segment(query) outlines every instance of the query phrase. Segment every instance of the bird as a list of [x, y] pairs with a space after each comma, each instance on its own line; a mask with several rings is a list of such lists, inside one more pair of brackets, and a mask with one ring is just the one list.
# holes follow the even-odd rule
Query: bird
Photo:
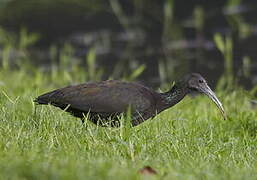
[[34, 101], [35, 103], [45, 105], [49, 104], [62, 109], [70, 113], [74, 116], [80, 118], [84, 122], [85, 118], [89, 119], [93, 123], [104, 127], [108, 126], [115, 127], [119, 127], [121, 124], [119, 117], [130, 109], [131, 115], [129, 124], [136, 126], [151, 118], [155, 117], [156, 115], [180, 102], [187, 94], [194, 92], [202, 93], [208, 96], [216, 105], [221, 112], [225, 120], [226, 117], [225, 112], [222, 104], [208, 85], [205, 79], [199, 73], [192, 73], [185, 76], [174, 84], [167, 92], [159, 93], [150, 88], [135, 82], [128, 82], [117, 80], [109, 80], [97, 82], [91, 82], [75, 85], [71, 85], [63, 88], [57, 89], [39, 96]]

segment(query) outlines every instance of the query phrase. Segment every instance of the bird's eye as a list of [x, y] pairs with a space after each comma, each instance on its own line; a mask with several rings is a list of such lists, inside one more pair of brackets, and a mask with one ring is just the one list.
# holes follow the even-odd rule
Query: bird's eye
[[199, 83], [203, 83], [204, 81], [200, 79], [199, 82]]

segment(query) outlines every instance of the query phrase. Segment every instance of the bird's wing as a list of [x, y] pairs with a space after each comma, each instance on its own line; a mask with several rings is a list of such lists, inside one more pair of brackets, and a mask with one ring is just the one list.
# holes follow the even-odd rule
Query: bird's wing
[[134, 109], [140, 112], [142, 112], [152, 106], [154, 102], [153, 96], [151, 90], [141, 85], [134, 83], [130, 83], [111, 80], [113, 81], [104, 81], [100, 83], [91, 83], [72, 86], [67, 87], [50, 92], [40, 96], [35, 100], [40, 104], [52, 104], [58, 107], [64, 108], [69, 105], [71, 108], [86, 112], [100, 112], [113, 113], [122, 112], [126, 111], [129, 105]]

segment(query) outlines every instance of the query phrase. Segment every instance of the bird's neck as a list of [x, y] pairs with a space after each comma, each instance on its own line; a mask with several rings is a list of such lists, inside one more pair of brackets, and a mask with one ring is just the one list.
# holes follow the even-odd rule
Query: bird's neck
[[182, 100], [188, 93], [188, 89], [183, 86], [179, 85], [177, 85], [175, 84], [172, 88], [172, 89], [164, 93], [161, 93], [162, 105], [162, 110], [166, 109], [176, 104]]

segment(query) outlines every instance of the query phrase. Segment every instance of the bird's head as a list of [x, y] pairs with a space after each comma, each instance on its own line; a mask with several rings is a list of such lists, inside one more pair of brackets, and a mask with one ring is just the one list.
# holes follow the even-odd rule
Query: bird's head
[[206, 81], [200, 74], [196, 73], [193, 73], [185, 77], [184, 82], [185, 82], [187, 87], [190, 90], [188, 91], [194, 92], [194, 91], [202, 93], [208, 96], [217, 106], [221, 112], [224, 118], [226, 118], [225, 112], [221, 102], [219, 100], [216, 96], [215, 94], [208, 85]]

